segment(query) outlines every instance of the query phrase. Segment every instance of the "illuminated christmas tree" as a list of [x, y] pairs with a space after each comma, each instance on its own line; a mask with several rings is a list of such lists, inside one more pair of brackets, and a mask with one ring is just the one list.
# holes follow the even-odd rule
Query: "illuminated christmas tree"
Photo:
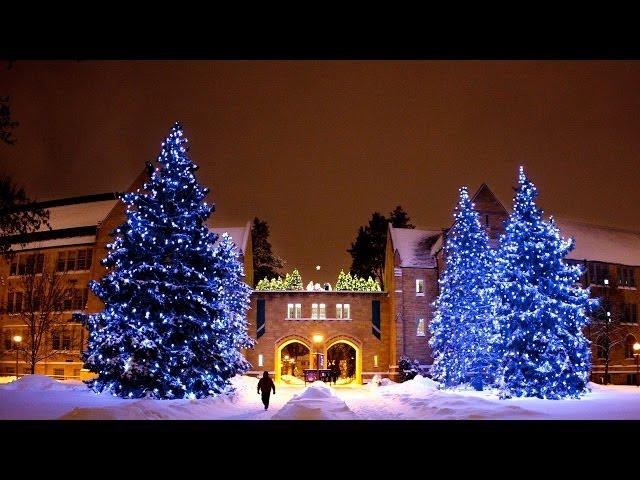
[[123, 195], [122, 200], [127, 207], [127, 221], [113, 232], [115, 239], [108, 247], [109, 253], [102, 263], [109, 271], [100, 281], [91, 283], [90, 288], [105, 304], [104, 310], [85, 319], [89, 332], [88, 348], [84, 356], [87, 367], [98, 376], [89, 385], [97, 392], [105, 391], [122, 397], [183, 398], [200, 398], [231, 391], [229, 379], [249, 367], [239, 350], [252, 345], [247, 333], [246, 315], [250, 290], [242, 281], [243, 268], [229, 237], [224, 235], [216, 248], [217, 235], [209, 230], [205, 224], [215, 207], [203, 201], [209, 190], [198, 184], [194, 174], [197, 168], [187, 155], [187, 140], [177, 122], [164, 142], [155, 170], [149, 163], [150, 179], [143, 190]]
[[588, 320], [587, 314], [597, 302], [589, 299], [589, 290], [574, 286], [582, 274], [581, 267], [566, 264], [563, 259], [574, 247], [574, 239], [564, 240], [552, 219], [548, 223], [542, 220], [542, 211], [535, 206], [537, 191], [533, 183], [527, 179], [521, 166], [512, 212], [508, 218], [498, 252], [498, 266], [502, 297], [500, 317], [504, 348], [501, 370], [501, 397], [506, 398], [513, 396], [528, 396], [551, 399], [576, 398], [586, 392], [591, 360], [589, 344], [582, 331]]
[[470, 382], [478, 389], [495, 382], [500, 352], [499, 325], [496, 318], [495, 276], [493, 266], [493, 251], [489, 248], [487, 233], [482, 227], [466, 188], [461, 188], [458, 206], [454, 215], [455, 222], [448, 234], [445, 246], [445, 267], [440, 283], [440, 293], [436, 301], [436, 313], [429, 327], [432, 334], [429, 343], [433, 352], [433, 376], [446, 387], [454, 387]]

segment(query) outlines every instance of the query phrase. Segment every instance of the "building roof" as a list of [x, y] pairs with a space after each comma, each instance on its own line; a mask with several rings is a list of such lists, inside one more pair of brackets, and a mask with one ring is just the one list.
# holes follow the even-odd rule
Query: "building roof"
[[98, 225], [104, 220], [118, 202], [118, 198], [116, 193], [101, 194], [61, 199], [37, 203], [29, 206], [33, 209], [39, 208], [49, 210], [49, 228], [43, 224], [38, 231], [22, 236], [17, 236], [10, 238], [12, 250], [38, 249], [50, 247], [94, 243]]
[[[247, 222], [244, 227], [210, 227], [210, 231], [212, 231], [220, 235], [225, 232], [229, 234], [237, 248], [244, 254], [248, 247], [248, 243], [250, 236], [251, 226], [251, 222]], [[221, 239], [219, 237], [216, 243]]]
[[556, 219], [556, 223], [560, 230], [561, 234], [564, 238], [573, 237], [575, 241], [575, 248], [567, 255], [567, 259], [599, 261], [632, 266], [640, 266], [640, 232], [633, 231], [612, 227], [593, 225], [562, 219]]
[[[43, 208], [49, 211], [49, 222], [51, 230], [44, 225], [37, 231], [26, 236], [27, 243], [23, 245], [19, 243], [13, 243], [10, 248], [15, 251], [95, 243], [97, 227], [118, 203], [118, 196], [114, 193], [103, 194], [69, 198], [38, 203], [31, 206], [31, 208]], [[250, 237], [251, 223], [247, 222], [243, 227], [211, 227], [210, 230], [220, 234], [227, 232], [242, 253], [246, 252], [248, 241]]]
[[442, 234], [441, 230], [429, 229], [430, 230], [401, 228], [395, 228], [389, 223], [389, 229], [394, 252], [398, 252], [401, 267], [430, 268], [435, 267], [435, 259], [431, 253], [431, 248], [438, 238]]

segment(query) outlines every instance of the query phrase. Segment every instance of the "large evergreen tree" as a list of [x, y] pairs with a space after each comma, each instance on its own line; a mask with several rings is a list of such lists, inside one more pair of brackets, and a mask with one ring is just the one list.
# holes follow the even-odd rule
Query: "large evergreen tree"
[[478, 388], [495, 383], [500, 351], [499, 325], [495, 317], [496, 307], [495, 276], [493, 266], [493, 251], [489, 248], [487, 233], [482, 227], [477, 213], [474, 209], [466, 187], [460, 189], [460, 198], [454, 215], [455, 221], [448, 235], [445, 245], [445, 266], [440, 283], [440, 293], [437, 299], [435, 316], [429, 327], [432, 334], [429, 342], [433, 352], [433, 376], [446, 387], [454, 387], [471, 381]]
[[574, 248], [574, 239], [564, 240], [553, 221], [545, 222], [535, 202], [538, 193], [533, 183], [529, 181], [521, 167], [512, 211], [505, 225], [505, 232], [500, 242], [498, 257], [502, 301], [500, 317], [504, 348], [501, 370], [501, 397], [530, 396], [549, 399], [576, 398], [586, 392], [591, 360], [589, 344], [582, 331], [588, 320], [587, 314], [596, 302], [589, 299], [589, 290], [575, 285], [582, 273], [581, 267], [566, 264], [562, 259]]
[[351, 274], [364, 278], [371, 277], [379, 282], [384, 288], [384, 270], [385, 250], [387, 237], [388, 223], [391, 223], [394, 228], [415, 228], [410, 222], [408, 214], [403, 210], [401, 206], [397, 206], [390, 214], [388, 218], [378, 212], [374, 212], [367, 225], [359, 227], [358, 234], [355, 241], [347, 251], [352, 257], [352, 265], [350, 271]]
[[248, 368], [239, 350], [249, 345], [245, 314], [248, 307], [249, 289], [242, 281], [243, 270], [229, 238], [223, 237], [218, 246], [213, 246], [219, 237], [205, 226], [205, 222], [215, 207], [203, 201], [209, 190], [199, 185], [194, 175], [197, 168], [187, 155], [187, 141], [177, 122], [163, 144], [158, 162], [143, 190], [126, 194], [121, 198], [127, 207], [127, 221], [114, 231], [115, 240], [108, 245], [109, 253], [102, 263], [109, 271], [100, 281], [91, 283], [91, 289], [106, 304], [102, 312], [88, 316], [89, 344], [84, 359], [89, 369], [99, 376], [89, 383], [96, 392], [107, 391], [122, 397], [199, 398], [230, 391], [229, 379]]
[[256, 284], [260, 280], [267, 278], [268, 279], [274, 278], [280, 276], [279, 269], [283, 268], [284, 264], [283, 260], [273, 253], [269, 238], [270, 233], [268, 223], [255, 216], [252, 226], [252, 241], [253, 259], [254, 277]]

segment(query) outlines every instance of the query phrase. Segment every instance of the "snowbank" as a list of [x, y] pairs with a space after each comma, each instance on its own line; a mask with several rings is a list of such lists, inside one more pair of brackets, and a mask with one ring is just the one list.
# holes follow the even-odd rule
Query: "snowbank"
[[37, 391], [59, 391], [80, 388], [86, 389], [87, 387], [80, 382], [79, 386], [77, 382], [71, 383], [63, 383], [44, 375], [37, 374], [21, 376], [19, 379], [3, 385], [0, 388], [4, 390]]
[[292, 397], [272, 418], [279, 420], [352, 420], [358, 418], [356, 414], [351, 411], [344, 401], [334, 394], [331, 388], [322, 382], [318, 381], [312, 384], [301, 393]]
[[388, 390], [395, 394], [402, 394], [420, 396], [433, 394], [434, 392], [438, 390], [438, 384], [431, 379], [418, 374], [412, 379], [399, 384], [391, 382], [392, 384], [388, 386]]

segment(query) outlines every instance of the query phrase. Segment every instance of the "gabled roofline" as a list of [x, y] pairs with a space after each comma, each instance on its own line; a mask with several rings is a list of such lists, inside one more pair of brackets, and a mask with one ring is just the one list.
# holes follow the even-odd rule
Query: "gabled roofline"
[[118, 200], [119, 193], [115, 192], [106, 192], [108, 193], [95, 194], [51, 200], [40, 202], [35, 202], [14, 207], [1, 213], [9, 213], [41, 209], [47, 209], [55, 207], [80, 204], [112, 200]]
[[507, 213], [509, 213], [509, 210], [504, 207], [504, 205], [498, 197], [494, 192], [488, 185], [486, 182], [483, 182], [478, 188], [475, 193], [471, 200], [473, 202], [474, 202], [477, 196], [483, 188], [483, 187], [490, 191], [502, 209]]

